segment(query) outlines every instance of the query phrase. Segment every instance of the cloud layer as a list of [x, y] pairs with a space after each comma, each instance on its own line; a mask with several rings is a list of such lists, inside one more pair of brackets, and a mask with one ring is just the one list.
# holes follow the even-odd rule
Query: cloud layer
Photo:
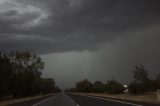
[[[72, 51], [95, 50], [100, 43], [112, 41], [112, 40], [122, 36], [135, 36], [131, 33], [143, 30], [151, 26], [156, 26], [160, 24], [160, 16], [159, 12], [160, 8], [159, 6], [160, 2], [157, 0], [140, 0], [130, 1], [124, 0], [120, 1], [114, 0], [103, 0], [99, 1], [95, 0], [60, 0], [62, 1], [56, 0], [0, 0], [0, 51], [8, 51], [16, 49], [21, 50], [29, 50], [34, 52], [48, 54], [46, 53], [50, 53]], [[124, 34], [128, 33], [128, 35]]]

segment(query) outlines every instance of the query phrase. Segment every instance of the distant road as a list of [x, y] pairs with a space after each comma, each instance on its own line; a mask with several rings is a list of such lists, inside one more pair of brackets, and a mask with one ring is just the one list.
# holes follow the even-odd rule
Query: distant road
[[125, 100], [126, 101], [115, 100], [107, 98], [101, 98], [92, 96], [80, 95], [68, 93], [64, 94], [66, 93], [61, 93], [57, 94], [48, 98], [46, 98], [42, 100], [36, 101], [36, 104], [35, 101], [29, 101], [17, 104], [11, 105], [9, 106], [160, 106], [159, 104], [153, 104], [138, 102], [133, 102]]

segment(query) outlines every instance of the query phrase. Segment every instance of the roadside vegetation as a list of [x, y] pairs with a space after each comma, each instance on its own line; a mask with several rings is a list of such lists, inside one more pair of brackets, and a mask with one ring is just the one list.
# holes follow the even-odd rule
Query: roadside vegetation
[[96, 81], [93, 83], [86, 79], [83, 80], [76, 83], [75, 88], [66, 89], [65, 91], [67, 92], [71, 92], [84, 93], [103, 93], [116, 94], [120, 94], [124, 93], [124, 89], [125, 89], [123, 85], [120, 83], [114, 80], [111, 80], [106, 83], [102, 83], [101, 81]]
[[9, 53], [5, 54], [6, 53], [0, 53], [0, 100], [2, 100], [18, 98], [30, 96], [34, 96], [36, 95], [52, 93], [60, 91], [60, 89], [59, 88], [55, 86], [55, 82], [54, 79], [50, 78], [43, 78], [41, 77], [41, 73], [44, 67], [44, 63], [40, 57], [27, 51], [17, 51]]
[[[100, 93], [117, 94], [121, 94], [128, 93], [132, 95], [139, 95], [144, 94], [148, 92], [154, 92], [159, 89], [160, 89], [160, 73], [155, 79], [151, 79], [148, 77], [148, 73], [146, 69], [141, 65], [137, 66], [135, 66], [135, 68], [133, 72], [133, 81], [129, 84], [128, 85], [127, 89], [123, 84], [115, 80], [110, 80], [106, 82], [108, 83], [104, 83], [100, 81], [96, 81], [93, 83], [90, 81], [86, 79], [83, 80], [78, 82], [75, 84], [75, 88], [71, 88], [64, 90], [67, 92], [87, 93]], [[128, 90], [127, 91], [127, 92], [124, 91]]]
[[148, 77], [148, 73], [146, 69], [145, 69], [143, 65], [139, 65], [141, 66], [136, 66], [134, 72], [133, 70], [134, 80], [129, 84], [128, 88], [130, 93], [136, 95], [143, 94], [147, 92], [153, 92], [159, 89], [160, 89], [160, 75], [159, 73], [155, 79], [151, 79]]

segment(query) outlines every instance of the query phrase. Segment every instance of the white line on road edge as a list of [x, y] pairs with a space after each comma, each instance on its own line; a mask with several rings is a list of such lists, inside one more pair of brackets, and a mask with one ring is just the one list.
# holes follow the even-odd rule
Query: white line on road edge
[[32, 106], [36, 106], [43, 102], [44, 102], [52, 97], [53, 96], [49, 97], [37, 103], [32, 105]]
[[103, 98], [100, 97], [90, 96], [82, 94], [80, 95], [93, 98], [104, 100], [107, 100], [108, 101], [121, 103], [135, 106], [144, 106], [142, 105], [132, 103], [126, 102], [115, 100]]
[[65, 93], [62, 95], [64, 95], [72, 102], [76, 104], [76, 106], [81, 106], [79, 104], [75, 103], [73, 99], [72, 99], [67, 95]]

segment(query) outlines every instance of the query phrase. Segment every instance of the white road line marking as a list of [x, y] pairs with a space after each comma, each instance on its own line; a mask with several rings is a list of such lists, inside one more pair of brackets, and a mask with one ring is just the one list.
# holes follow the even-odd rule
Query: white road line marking
[[108, 101], [121, 103], [135, 106], [144, 106], [142, 105], [132, 103], [126, 102], [115, 100], [109, 99], [98, 97], [90, 96], [82, 94], [80, 95], [93, 98], [104, 100], [107, 100]]
[[49, 99], [51, 99], [51, 97], [54, 97], [52, 96], [50, 97], [49, 97], [37, 103], [32, 105], [32, 106], [36, 106], [43, 102], [44, 102]]
[[72, 99], [67, 95], [65, 93], [62, 95], [65, 95], [69, 100], [75, 104], [77, 105], [75, 106], [81, 106], [78, 104]]

